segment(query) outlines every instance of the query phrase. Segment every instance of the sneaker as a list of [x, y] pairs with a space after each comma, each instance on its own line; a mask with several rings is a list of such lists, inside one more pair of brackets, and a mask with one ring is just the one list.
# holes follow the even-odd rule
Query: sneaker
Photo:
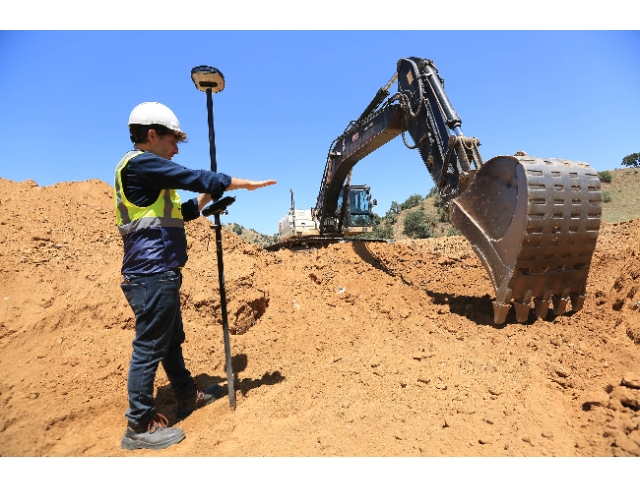
[[187, 398], [177, 401], [176, 418], [183, 419], [190, 415], [193, 411], [213, 402], [223, 396], [223, 388], [219, 385], [215, 384], [204, 390], [199, 386], [196, 380], [192, 378], [195, 386], [195, 391]]
[[168, 427], [168, 419], [163, 415], [158, 413], [149, 423], [146, 428], [134, 428], [129, 425], [121, 442], [121, 448], [129, 450], [134, 450], [139, 448], [143, 448], [155, 450], [162, 449], [179, 442], [185, 438], [185, 434], [183, 430], [178, 428]]

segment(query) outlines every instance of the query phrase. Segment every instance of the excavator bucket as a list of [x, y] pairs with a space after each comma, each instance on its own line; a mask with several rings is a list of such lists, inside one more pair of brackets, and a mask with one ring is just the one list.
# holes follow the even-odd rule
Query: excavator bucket
[[504, 323], [513, 300], [517, 322], [528, 321], [530, 310], [534, 309], [537, 318], [544, 318], [550, 306], [556, 315], [565, 314], [569, 300], [573, 311], [580, 311], [585, 300], [588, 272], [599, 232], [602, 204], [600, 182], [597, 172], [586, 163], [557, 159], [549, 159], [527, 156], [497, 156], [484, 164], [476, 173], [469, 187], [449, 203], [451, 224], [467, 238], [488, 272], [495, 288], [494, 323]]

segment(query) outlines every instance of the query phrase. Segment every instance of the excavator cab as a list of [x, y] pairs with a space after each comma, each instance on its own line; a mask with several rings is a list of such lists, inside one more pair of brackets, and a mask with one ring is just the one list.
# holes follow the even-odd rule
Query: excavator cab
[[269, 250], [278, 250], [283, 248], [296, 249], [306, 249], [342, 241], [345, 237], [367, 233], [371, 233], [373, 229], [373, 207], [377, 205], [377, 200], [371, 200], [370, 187], [365, 185], [352, 185], [346, 184], [340, 188], [340, 193], [335, 210], [324, 218], [324, 232], [320, 230], [318, 214], [315, 208], [307, 209], [296, 209], [295, 204], [293, 190], [291, 190], [291, 204], [289, 212], [280, 220], [278, 228], [278, 242], [265, 248]]
[[[346, 185], [339, 197], [337, 207], [343, 216], [341, 219], [342, 230], [345, 236], [371, 232], [373, 227], [373, 207], [375, 204], [375, 199], [372, 203], [370, 192], [370, 187], [365, 185]], [[348, 194], [348, 199], [344, 198], [344, 194]]]

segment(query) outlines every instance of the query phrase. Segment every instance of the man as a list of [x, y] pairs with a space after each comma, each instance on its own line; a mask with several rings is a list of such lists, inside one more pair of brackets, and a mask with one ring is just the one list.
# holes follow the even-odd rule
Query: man
[[[125, 414], [129, 424], [120, 445], [125, 449], [147, 448], [161, 449], [181, 441], [186, 436], [180, 428], [168, 427], [168, 419], [156, 410], [153, 396], [155, 375], [160, 362], [165, 370], [177, 403], [176, 417], [184, 418], [196, 409], [215, 400], [222, 388], [216, 384], [203, 392], [185, 365], [181, 346], [185, 338], [181, 314], [179, 292], [182, 280], [181, 271], [187, 260], [187, 248], [184, 222], [197, 218], [206, 204], [221, 197], [225, 191], [240, 189], [253, 190], [274, 184], [276, 180], [252, 181], [203, 170], [191, 170], [170, 161], [178, 152], [178, 143], [188, 140], [174, 113], [167, 106], [154, 102], [145, 102], [134, 108], [129, 119], [130, 138], [135, 148], [127, 153], [116, 166], [114, 192], [117, 222], [124, 244], [122, 271], [124, 280], [121, 287], [136, 317], [135, 335], [127, 382], [129, 406]], [[182, 203], [176, 189], [200, 192], [198, 197]]]

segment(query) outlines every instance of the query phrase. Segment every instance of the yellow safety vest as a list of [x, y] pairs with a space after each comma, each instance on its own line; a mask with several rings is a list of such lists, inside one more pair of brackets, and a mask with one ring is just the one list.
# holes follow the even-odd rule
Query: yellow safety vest
[[187, 260], [187, 244], [180, 198], [175, 189], [162, 189], [154, 203], [146, 207], [139, 207], [128, 200], [123, 190], [122, 172], [129, 162], [144, 151], [134, 150], [126, 153], [115, 169], [114, 197], [117, 225], [123, 239], [124, 249], [122, 272], [141, 273], [152, 273], [164, 269], [172, 269], [184, 266]]
[[174, 189], [162, 189], [157, 199], [152, 205], [145, 207], [138, 207], [128, 200], [122, 189], [121, 173], [131, 159], [144, 151], [128, 151], [116, 167], [116, 174], [114, 188], [114, 200], [116, 207], [116, 214], [117, 222], [121, 235], [126, 235], [142, 228], [157, 227], [185, 227], [181, 211], [181, 199]]

